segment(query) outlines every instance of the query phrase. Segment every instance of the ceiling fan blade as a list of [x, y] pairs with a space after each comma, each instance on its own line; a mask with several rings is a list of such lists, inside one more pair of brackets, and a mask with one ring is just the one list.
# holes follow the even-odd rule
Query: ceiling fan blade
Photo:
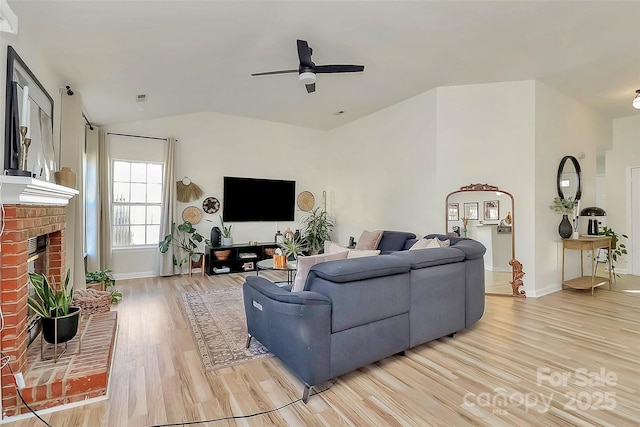
[[310, 83], [312, 84], [306, 84], [305, 86], [308, 93], [312, 93], [315, 92], [315, 83]]
[[311, 49], [308, 45], [307, 41], [301, 40], [297, 40], [297, 47], [300, 64], [301, 67], [306, 67], [311, 68], [315, 67], [311, 59]]
[[315, 66], [314, 71], [317, 73], [339, 73], [356, 72], [360, 72], [364, 71], [364, 66], [360, 65], [322, 65], [318, 66]]
[[256, 73], [251, 74], [251, 76], [273, 75], [277, 74], [298, 73], [299, 71], [298, 69], [294, 69], [292, 70], [288, 70], [272, 71], [268, 72]]

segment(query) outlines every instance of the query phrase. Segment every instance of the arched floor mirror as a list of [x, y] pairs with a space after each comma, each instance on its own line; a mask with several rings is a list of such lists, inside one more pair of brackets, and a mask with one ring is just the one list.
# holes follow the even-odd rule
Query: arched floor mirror
[[445, 203], [446, 234], [472, 238], [484, 244], [487, 249], [485, 256], [485, 269], [487, 280], [487, 294], [526, 297], [526, 293], [524, 289], [522, 264], [515, 257], [515, 209], [514, 198], [510, 193], [495, 186], [487, 184], [470, 184], [448, 194]]

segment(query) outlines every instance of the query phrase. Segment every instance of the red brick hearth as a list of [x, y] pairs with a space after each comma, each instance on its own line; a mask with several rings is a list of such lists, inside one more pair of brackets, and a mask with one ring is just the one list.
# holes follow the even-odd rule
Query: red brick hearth
[[[56, 367], [51, 367], [52, 362], [40, 360], [40, 337], [36, 338], [28, 349], [28, 308], [27, 304], [28, 290], [28, 239], [45, 235], [49, 237], [44, 263], [48, 277], [52, 276], [58, 284], [66, 273], [65, 250], [65, 215], [63, 206], [27, 205], [4, 205], [4, 231], [0, 237], [0, 305], [4, 318], [4, 326], [0, 334], [0, 349], [4, 355], [10, 357], [10, 366], [14, 373], [22, 372], [27, 386], [22, 392], [25, 398], [35, 410], [105, 394], [116, 321], [116, 312], [100, 316], [85, 317], [77, 337], [68, 343], [67, 354], [59, 360]], [[16, 392], [14, 378], [6, 366], [1, 374], [2, 417], [16, 415], [26, 411]], [[78, 355], [72, 355], [81, 335], [83, 335], [82, 352]], [[100, 342], [94, 352], [96, 340]]]
[[[83, 316], [77, 336], [73, 340], [69, 341], [65, 355], [59, 359], [55, 364], [53, 360], [53, 346], [45, 343], [44, 352], [44, 358], [49, 360], [41, 360], [40, 337], [27, 350], [28, 359], [25, 376], [25, 382], [27, 387], [22, 390], [23, 397], [33, 409], [38, 410], [106, 395], [109, 371], [117, 323], [117, 312], [113, 311], [89, 316]], [[27, 412], [27, 408], [20, 404], [20, 412]], [[81, 350], [78, 354], [80, 342], [82, 338]], [[58, 346], [61, 350], [64, 345]]]

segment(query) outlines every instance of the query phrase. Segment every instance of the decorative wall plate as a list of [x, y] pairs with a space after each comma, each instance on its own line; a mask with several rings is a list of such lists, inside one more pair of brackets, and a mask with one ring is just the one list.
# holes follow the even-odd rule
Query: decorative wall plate
[[315, 205], [315, 199], [312, 193], [308, 191], [303, 191], [298, 195], [297, 202], [298, 207], [303, 211], [307, 212], [313, 209]]
[[188, 221], [192, 224], [196, 224], [200, 222], [202, 218], [202, 212], [198, 207], [194, 206], [189, 206], [183, 210], [182, 214], [182, 218], [184, 221]]
[[207, 197], [203, 202], [203, 208], [204, 212], [211, 214], [218, 212], [218, 211], [220, 207], [220, 202], [214, 197]]

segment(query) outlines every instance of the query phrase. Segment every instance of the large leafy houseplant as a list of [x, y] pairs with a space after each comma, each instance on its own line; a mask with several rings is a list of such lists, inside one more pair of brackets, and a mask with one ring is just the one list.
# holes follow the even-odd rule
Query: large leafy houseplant
[[73, 298], [74, 286], [69, 284], [70, 280], [70, 270], [67, 270], [66, 278], [59, 288], [56, 287], [55, 281], [51, 277], [51, 283], [44, 274], [29, 273], [29, 280], [35, 292], [35, 296], [28, 296], [28, 305], [39, 317], [48, 318], [61, 317], [69, 314], [70, 305]]
[[200, 234], [197, 231], [189, 221], [185, 221], [181, 224], [177, 225], [173, 223], [171, 229], [171, 233], [165, 236], [163, 240], [159, 242], [160, 253], [166, 253], [172, 245], [177, 249], [174, 253], [173, 258], [173, 264], [180, 267], [189, 261], [198, 262], [202, 254], [198, 249], [200, 243], [204, 242], [205, 245], [211, 247], [210, 239], [206, 239]]
[[304, 239], [306, 240], [309, 250], [313, 253], [319, 253], [323, 248], [325, 240], [330, 240], [334, 226], [334, 222], [327, 212], [319, 207], [312, 210], [302, 221], [304, 227], [303, 232]]

